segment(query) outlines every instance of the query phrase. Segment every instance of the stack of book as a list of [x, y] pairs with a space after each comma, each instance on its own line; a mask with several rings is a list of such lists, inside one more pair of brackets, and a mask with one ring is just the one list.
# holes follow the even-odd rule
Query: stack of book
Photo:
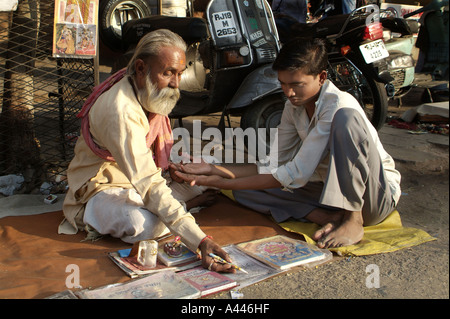
[[181, 252], [180, 256], [176, 257], [169, 256], [163, 249], [161, 244], [158, 250], [157, 261], [156, 267], [151, 267], [145, 266], [138, 262], [137, 255], [130, 255], [131, 249], [117, 251], [109, 253], [108, 255], [116, 265], [118, 265], [129, 277], [134, 278], [166, 270], [180, 271], [198, 266], [201, 264], [201, 260], [197, 254], [191, 251], [183, 244], [181, 246]]

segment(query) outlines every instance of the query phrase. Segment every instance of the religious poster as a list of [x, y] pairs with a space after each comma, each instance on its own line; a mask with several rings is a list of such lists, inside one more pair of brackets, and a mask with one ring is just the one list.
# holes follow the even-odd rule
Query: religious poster
[[95, 56], [97, 51], [97, 38], [98, 34], [97, 30], [98, 20], [98, 4], [99, 0], [55, 0], [55, 4], [53, 46], [53, 57], [86, 58], [91, 58]]

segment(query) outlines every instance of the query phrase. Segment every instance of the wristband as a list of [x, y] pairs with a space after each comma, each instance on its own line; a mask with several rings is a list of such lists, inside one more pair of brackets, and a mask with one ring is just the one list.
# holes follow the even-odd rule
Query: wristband
[[204, 237], [200, 242], [198, 246], [199, 248], [203, 242], [208, 238], [212, 240], [213, 240], [213, 237], [208, 235]]

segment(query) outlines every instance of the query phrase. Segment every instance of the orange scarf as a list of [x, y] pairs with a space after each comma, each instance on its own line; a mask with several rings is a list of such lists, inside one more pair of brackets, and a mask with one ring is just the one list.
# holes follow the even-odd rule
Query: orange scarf
[[[173, 143], [173, 137], [169, 118], [166, 116], [150, 112], [148, 118], [150, 129], [146, 137], [146, 143], [148, 148], [154, 145], [154, 159], [157, 166], [163, 169], [168, 169], [170, 153]], [[94, 142], [89, 130], [89, 118], [88, 116], [90, 109], [100, 95], [110, 89], [113, 85], [121, 80], [125, 76], [126, 68], [125, 68], [112, 75], [102, 83], [96, 87], [86, 101], [77, 117], [82, 119], [81, 126], [81, 131], [88, 146], [96, 155], [108, 161], [115, 161], [113, 157], [109, 151], [102, 149]]]

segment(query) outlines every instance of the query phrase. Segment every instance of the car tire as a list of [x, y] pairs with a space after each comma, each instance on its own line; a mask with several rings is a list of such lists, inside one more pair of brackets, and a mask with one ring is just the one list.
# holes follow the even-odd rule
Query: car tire
[[[150, 4], [144, 0], [104, 0], [100, 2], [99, 11], [99, 35], [102, 42], [110, 49], [114, 51], [120, 51], [122, 48], [122, 34], [121, 25], [129, 20], [138, 19], [150, 16], [152, 14]], [[120, 14], [126, 11], [126, 14]]]

